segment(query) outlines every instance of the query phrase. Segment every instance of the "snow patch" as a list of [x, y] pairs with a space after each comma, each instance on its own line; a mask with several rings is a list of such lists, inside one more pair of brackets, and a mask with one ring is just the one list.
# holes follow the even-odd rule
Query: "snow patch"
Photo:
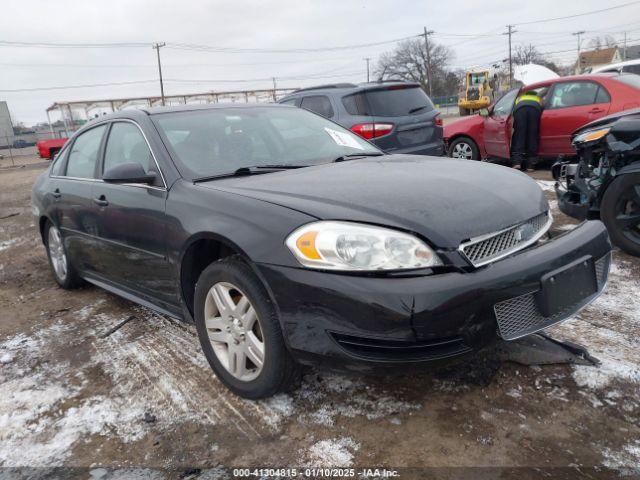
[[536, 180], [537, 183], [543, 191], [547, 192], [554, 192], [555, 194], [555, 181], [541, 180]]
[[319, 441], [311, 446], [304, 456], [305, 460], [305, 466], [312, 467], [352, 467], [354, 454], [360, 448], [359, 444], [349, 437], [343, 437], [338, 439], [331, 439]]

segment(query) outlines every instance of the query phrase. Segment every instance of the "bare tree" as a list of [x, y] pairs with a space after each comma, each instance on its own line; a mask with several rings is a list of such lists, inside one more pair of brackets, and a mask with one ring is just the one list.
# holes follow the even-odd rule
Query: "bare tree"
[[517, 65], [523, 65], [532, 63], [544, 66], [557, 73], [559, 73], [559, 66], [550, 60], [545, 55], [538, 51], [534, 45], [530, 44], [528, 45], [520, 45], [515, 48], [515, 52], [513, 56], [513, 62]]
[[429, 42], [429, 63], [425, 44], [422, 39], [412, 39], [400, 42], [393, 51], [384, 53], [379, 58], [374, 72], [377, 80], [400, 80], [420, 83], [425, 90], [427, 90], [428, 78], [427, 71], [430, 64], [431, 70], [432, 92], [436, 95], [447, 95], [457, 91], [458, 77], [445, 69], [454, 56], [452, 49], [432, 41]]
[[613, 36], [609, 35], [599, 36], [592, 38], [589, 42], [588, 47], [595, 50], [599, 50], [603, 48], [612, 48], [617, 46], [617, 42]]

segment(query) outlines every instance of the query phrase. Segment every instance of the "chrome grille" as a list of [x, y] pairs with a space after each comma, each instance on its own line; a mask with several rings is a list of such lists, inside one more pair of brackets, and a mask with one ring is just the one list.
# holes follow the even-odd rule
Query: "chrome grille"
[[462, 244], [459, 249], [463, 255], [467, 258], [470, 263], [477, 267], [489, 263], [528, 246], [538, 240], [548, 229], [551, 223], [551, 217], [548, 211], [526, 221], [503, 230], [476, 238]]
[[[536, 303], [535, 296], [536, 292], [532, 292], [497, 303], [494, 308], [500, 336], [506, 340], [513, 340], [540, 330], [561, 321], [571, 315], [579, 305], [574, 305], [569, 307], [550, 318], [545, 318], [540, 312]], [[598, 291], [602, 291], [607, 280], [610, 262], [610, 253], [595, 262], [595, 267]]]

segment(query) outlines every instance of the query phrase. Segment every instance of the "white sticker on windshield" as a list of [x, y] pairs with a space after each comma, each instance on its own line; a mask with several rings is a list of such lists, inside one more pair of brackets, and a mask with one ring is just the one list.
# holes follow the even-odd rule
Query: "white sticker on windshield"
[[364, 146], [359, 143], [358, 140], [348, 133], [342, 132], [325, 127], [325, 131], [331, 136], [335, 143], [341, 146], [348, 147], [360, 150], [364, 150]]

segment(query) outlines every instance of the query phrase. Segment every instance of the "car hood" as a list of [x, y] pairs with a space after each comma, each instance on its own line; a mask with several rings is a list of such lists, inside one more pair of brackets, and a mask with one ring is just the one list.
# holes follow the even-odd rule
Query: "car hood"
[[440, 248], [457, 248], [461, 242], [470, 238], [502, 229], [526, 220], [548, 210], [548, 203], [540, 187], [529, 177], [513, 169], [480, 162], [408, 155], [387, 155], [382, 157], [341, 162], [259, 175], [227, 178], [204, 182], [199, 185], [249, 197], [279, 205], [325, 220], [341, 220], [383, 225], [416, 233]]
[[445, 138], [449, 138], [458, 133], [465, 133], [469, 131], [472, 127], [482, 126], [484, 122], [484, 118], [477, 114], [468, 116], [456, 121], [449, 123], [444, 126], [444, 131], [443, 135]]

